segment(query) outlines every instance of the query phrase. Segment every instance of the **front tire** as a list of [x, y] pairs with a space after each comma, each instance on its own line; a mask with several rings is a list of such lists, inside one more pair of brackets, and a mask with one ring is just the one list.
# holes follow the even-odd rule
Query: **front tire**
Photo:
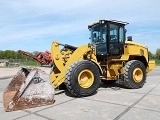
[[95, 93], [99, 86], [100, 80], [100, 75], [99, 70], [96, 65], [92, 62], [87, 60], [81, 60], [83, 61], [78, 61], [74, 63], [68, 68], [65, 79], [65, 83], [67, 88], [73, 95], [78, 97], [87, 96], [91, 95]]
[[124, 75], [124, 86], [126, 86], [128, 88], [137, 89], [143, 87], [143, 86], [146, 81], [146, 69], [144, 65], [141, 61], [137, 60], [132, 60], [128, 62], [127, 62], [125, 66]]

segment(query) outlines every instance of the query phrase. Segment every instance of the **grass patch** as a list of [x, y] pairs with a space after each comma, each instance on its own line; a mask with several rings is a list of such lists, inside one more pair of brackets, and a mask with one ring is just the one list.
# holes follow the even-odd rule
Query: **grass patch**
[[24, 62], [20, 62], [20, 65], [29, 66], [40, 66], [40, 64], [38, 62], [34, 61], [28, 61]]
[[156, 59], [155, 62], [157, 66], [160, 66], [160, 60]]

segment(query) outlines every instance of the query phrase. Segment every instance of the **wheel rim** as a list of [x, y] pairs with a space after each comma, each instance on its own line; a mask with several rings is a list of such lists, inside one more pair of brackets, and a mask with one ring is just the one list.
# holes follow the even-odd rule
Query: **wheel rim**
[[134, 81], [138, 83], [142, 81], [143, 77], [143, 73], [141, 69], [140, 68], [136, 68], [133, 72], [133, 77]]
[[79, 85], [83, 88], [88, 88], [92, 85], [94, 80], [94, 76], [92, 72], [89, 70], [83, 70], [83, 72], [82, 70], [78, 76], [78, 81]]

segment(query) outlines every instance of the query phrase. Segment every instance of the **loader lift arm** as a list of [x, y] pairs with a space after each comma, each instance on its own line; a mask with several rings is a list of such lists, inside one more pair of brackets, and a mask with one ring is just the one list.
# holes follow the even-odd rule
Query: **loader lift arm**
[[[69, 68], [69, 66], [75, 62], [75, 61], [87, 59], [96, 62], [96, 56], [93, 56], [95, 55], [91, 53], [95, 51], [92, 51], [92, 50], [89, 45], [83, 45], [77, 48], [76, 47], [68, 47], [71, 48], [76, 48], [76, 49], [69, 50], [64, 53], [63, 48], [61, 51], [60, 49], [60, 45], [61, 45], [65, 46], [64, 45], [57, 42], [58, 41], [53, 41], [51, 48], [51, 56], [54, 63], [54, 67], [52, 72], [50, 76], [51, 83], [53, 84], [54, 88], [56, 88], [61, 84], [64, 82], [66, 73], [68, 68]], [[86, 58], [86, 56], [87, 54], [88, 55], [87, 57], [89, 58]], [[69, 58], [66, 60], [64, 59]], [[90, 55], [88, 54], [89, 52], [90, 54]]]

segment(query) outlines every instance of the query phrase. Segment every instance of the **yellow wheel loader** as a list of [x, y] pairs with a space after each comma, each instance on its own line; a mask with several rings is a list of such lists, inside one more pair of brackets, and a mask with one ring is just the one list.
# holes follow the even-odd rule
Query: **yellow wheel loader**
[[[121, 80], [126, 87], [135, 89], [143, 87], [146, 80], [146, 74], [150, 71], [155, 67], [155, 61], [149, 61], [148, 48], [145, 46], [132, 41], [132, 37], [130, 35], [126, 41], [126, 31], [125, 26], [129, 23], [113, 20], [100, 20], [93, 24], [88, 26], [91, 33], [91, 43], [77, 47], [65, 44], [61, 44], [55, 41], [53, 41], [51, 49], [51, 55], [54, 66], [53, 65], [52, 71], [50, 75], [50, 80], [54, 88], [56, 88], [64, 84], [71, 94], [78, 97], [92, 95], [98, 88], [100, 82], [107, 83], [112, 83], [117, 80]], [[64, 46], [64, 48], [60, 50], [60, 46]]]
[[122, 81], [127, 88], [131, 88], [135, 89], [143, 87], [146, 80], [146, 74], [150, 71], [155, 67], [155, 61], [149, 61], [148, 48], [145, 46], [132, 41], [131, 35], [126, 41], [126, 31], [125, 26], [129, 23], [119, 21], [111, 20], [100, 20], [93, 24], [88, 26], [91, 33], [90, 40], [92, 41], [88, 44], [77, 47], [65, 44], [58, 43], [57, 41], [53, 41], [51, 48], [51, 57], [53, 62], [53, 66], [51, 70], [50, 77], [43, 71], [35, 68], [34, 69], [22, 68], [17, 74], [11, 81], [5, 90], [3, 96], [3, 100], [5, 111], [10, 111], [22, 109], [44, 105], [53, 104], [54, 102], [54, 88], [59, 88], [64, 84], [71, 94], [77, 97], [88, 96], [94, 94], [99, 87], [100, 82], [106, 83], [112, 83], [118, 80]]

